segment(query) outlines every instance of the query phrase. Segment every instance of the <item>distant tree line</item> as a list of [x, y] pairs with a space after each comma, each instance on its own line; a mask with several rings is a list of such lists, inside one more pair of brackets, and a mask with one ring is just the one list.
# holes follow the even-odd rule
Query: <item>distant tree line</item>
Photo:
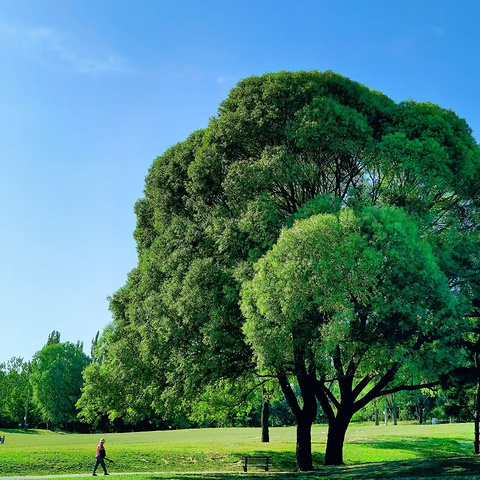
[[[26, 429], [31, 428], [42, 428], [75, 432], [90, 432], [94, 431], [111, 432], [210, 427], [262, 427], [263, 392], [256, 390], [247, 398], [240, 402], [226, 395], [221, 403], [217, 394], [210, 398], [206, 395], [195, 411], [178, 412], [176, 417], [159, 416], [155, 409], [145, 410], [144, 415], [130, 420], [122, 416], [112, 416], [107, 413], [88, 422], [89, 405], [80, 393], [89, 389], [83, 378], [87, 366], [92, 364], [92, 359], [84, 354], [81, 343], [60, 342], [60, 333], [55, 331], [49, 335], [46, 345], [28, 362], [16, 357], [0, 365], [0, 428]], [[456, 388], [403, 392], [370, 404], [358, 412], [351, 421], [393, 425], [400, 421], [410, 421], [421, 424], [431, 423], [433, 418], [440, 422], [466, 422], [475, 420], [475, 393], [470, 386], [476, 381], [456, 381], [452, 375], [446, 383], [450, 386], [454, 383]], [[268, 426], [295, 426], [295, 417], [279, 390], [270, 392], [268, 405], [269, 413]], [[325, 424], [328, 420], [320, 407], [315, 422]]]
[[4, 427], [17, 428], [40, 427], [52, 429], [79, 430], [87, 431], [88, 427], [82, 424], [79, 419], [76, 403], [80, 397], [83, 384], [83, 371], [90, 361], [89, 357], [84, 353], [82, 343], [60, 342], [60, 335], [59, 331], [53, 331], [49, 336], [44, 347], [35, 354], [32, 360], [27, 362], [20, 358], [13, 358], [5, 364], [0, 364], [0, 424]]

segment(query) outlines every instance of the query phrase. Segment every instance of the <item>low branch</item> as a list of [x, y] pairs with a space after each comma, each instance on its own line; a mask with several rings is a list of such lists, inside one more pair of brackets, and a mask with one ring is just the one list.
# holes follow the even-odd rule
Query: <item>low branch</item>
[[436, 382], [425, 383], [427, 384], [409, 385], [400, 385], [387, 390], [382, 390], [380, 395], [377, 396], [383, 396], [401, 391], [412, 391], [421, 389], [426, 388], [432, 388], [436, 386], [440, 385], [440, 381], [434, 381]]
[[227, 408], [233, 408], [237, 407], [246, 401], [249, 395], [255, 391], [258, 388], [262, 386], [269, 381], [267, 379], [249, 389], [248, 391], [241, 395], [239, 401], [231, 405], [227, 405], [226, 409]]

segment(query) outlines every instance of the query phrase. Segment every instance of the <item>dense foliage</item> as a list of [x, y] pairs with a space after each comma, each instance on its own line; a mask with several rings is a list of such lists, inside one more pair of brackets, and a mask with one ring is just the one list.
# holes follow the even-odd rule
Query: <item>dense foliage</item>
[[34, 418], [30, 418], [34, 412], [32, 412], [32, 390], [29, 381], [30, 364], [21, 358], [15, 357], [5, 364], [0, 364], [0, 421], [3, 426], [17, 427], [28, 424], [29, 420], [35, 420], [35, 414]]
[[[102, 360], [90, 370], [84, 394], [94, 399], [102, 395], [92, 381], [101, 377], [125, 392], [125, 400], [99, 400], [89, 415], [143, 415], [154, 410], [158, 416], [190, 414], [207, 390], [232, 382], [247, 395], [266, 380], [263, 374], [297, 386], [299, 399], [290, 398], [299, 427], [298, 467], [302, 470], [312, 469], [312, 458], [302, 441], [301, 424], [315, 420], [299, 372], [286, 367], [290, 359], [294, 324], [300, 324], [310, 338], [322, 340], [314, 348], [305, 340], [301, 355], [312, 354], [304, 366], [315, 365], [331, 384], [318, 399], [330, 421], [341, 418], [343, 434], [354, 411], [342, 409], [334, 393], [366, 391], [362, 403], [396, 389], [413, 388], [415, 382], [430, 377], [439, 361], [435, 354], [446, 355], [437, 343], [465, 327], [478, 291], [478, 222], [480, 150], [464, 120], [436, 105], [410, 101], [397, 104], [386, 96], [332, 72], [283, 72], [244, 79], [232, 90], [207, 128], [196, 132], [155, 160], [146, 179], [144, 198], [136, 203], [138, 266], [129, 274], [127, 284], [113, 295], [110, 304], [114, 319], [103, 340]], [[262, 285], [260, 278], [270, 261], [275, 265], [277, 277], [293, 282], [294, 294], [283, 290], [282, 283]], [[318, 277], [321, 288], [293, 275], [288, 255], [299, 254], [298, 264]], [[335, 351], [341, 336], [341, 368], [334, 364], [335, 376], [328, 377], [324, 357]], [[312, 225], [320, 218], [314, 243], [302, 250], [303, 230]], [[355, 220], [350, 230], [334, 231], [346, 207]], [[247, 313], [247, 327], [239, 303], [243, 285], [247, 304], [260, 310], [260, 315]], [[362, 353], [378, 351], [378, 358], [369, 360], [375, 371], [359, 366]], [[310, 251], [318, 242], [316, 265], [310, 265]], [[341, 463], [341, 451], [326, 459], [327, 463]], [[255, 292], [262, 286], [272, 289], [268, 296]], [[276, 307], [264, 316], [262, 302]], [[349, 374], [347, 391], [341, 381], [346, 369]], [[332, 298], [325, 289], [327, 283], [334, 289]], [[289, 327], [271, 331], [269, 324]], [[270, 359], [262, 342], [269, 342]], [[332, 447], [343, 443], [329, 438]]]
[[52, 428], [65, 428], [70, 423], [77, 421], [76, 403], [80, 396], [83, 381], [82, 372], [91, 360], [85, 355], [81, 344], [73, 344], [69, 342], [60, 343], [60, 333], [54, 332], [58, 335], [50, 335], [46, 345], [34, 355], [31, 365], [29, 380], [32, 390], [32, 399], [37, 408], [42, 422]]
[[[242, 308], [246, 319], [245, 330], [248, 342], [252, 345], [260, 368], [271, 375], [277, 377], [299, 425], [298, 445], [310, 455], [310, 427], [317, 414], [317, 399], [330, 424], [326, 456], [327, 461], [342, 463], [341, 451], [347, 426], [354, 414], [375, 398], [402, 389], [417, 388], [423, 379], [443, 371], [456, 356], [455, 352], [445, 348], [445, 339], [457, 333], [449, 319], [456, 314], [457, 302], [435, 260], [429, 245], [421, 240], [414, 223], [400, 209], [368, 207], [356, 215], [349, 209], [343, 209], [339, 215], [316, 215], [297, 222], [293, 227], [283, 231], [273, 249], [256, 263], [253, 281], [244, 282]], [[295, 377], [301, 389], [302, 407], [291, 388], [291, 376]], [[335, 382], [339, 389], [331, 389]], [[438, 345], [440, 338], [444, 348]]]

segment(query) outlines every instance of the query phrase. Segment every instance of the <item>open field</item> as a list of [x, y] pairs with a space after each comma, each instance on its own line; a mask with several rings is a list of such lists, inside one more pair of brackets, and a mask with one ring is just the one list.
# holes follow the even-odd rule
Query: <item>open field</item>
[[[124, 475], [114, 476], [118, 480], [125, 478], [139, 480], [195, 478], [195, 480], [235, 480], [244, 476], [238, 460], [244, 454], [267, 454], [273, 457], [272, 473], [283, 479], [325, 476], [332, 478], [397, 478], [430, 477], [449, 475], [451, 479], [480, 477], [480, 464], [473, 456], [473, 424], [449, 424], [445, 425], [351, 426], [348, 431], [344, 452], [345, 466], [322, 468], [327, 428], [320, 425], [314, 426], [312, 433], [312, 448], [317, 472], [306, 474], [295, 474], [295, 427], [272, 428], [270, 433], [271, 441], [265, 444], [260, 443], [260, 429], [237, 428], [84, 435], [33, 430], [26, 433], [14, 430], [0, 430], [1, 435], [6, 434], [6, 443], [0, 446], [0, 476], [29, 475], [49, 475], [90, 473], [93, 467], [95, 447], [100, 437], [105, 436], [107, 453], [116, 463], [108, 464], [111, 473], [126, 472], [166, 472], [162, 475], [149, 473], [125, 477]], [[272, 475], [253, 470], [248, 476], [251, 480]]]

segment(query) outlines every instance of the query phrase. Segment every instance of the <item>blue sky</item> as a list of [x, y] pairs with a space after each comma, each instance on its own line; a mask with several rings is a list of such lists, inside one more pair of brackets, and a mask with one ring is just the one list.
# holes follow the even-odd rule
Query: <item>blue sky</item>
[[144, 178], [154, 158], [195, 130], [205, 127], [231, 88], [244, 77], [282, 70], [333, 70], [398, 100], [430, 101], [452, 110], [468, 121], [478, 142], [480, 138], [480, 2], [473, 0], [296, 0], [208, 0], [167, 2], [162, 0], [0, 0], [0, 265], [0, 363], [16, 356], [29, 360], [44, 345], [51, 330], [60, 330], [62, 341], [83, 341], [89, 354], [91, 339], [111, 321], [106, 298], [125, 283], [127, 274], [136, 264], [134, 201], [142, 196]]

